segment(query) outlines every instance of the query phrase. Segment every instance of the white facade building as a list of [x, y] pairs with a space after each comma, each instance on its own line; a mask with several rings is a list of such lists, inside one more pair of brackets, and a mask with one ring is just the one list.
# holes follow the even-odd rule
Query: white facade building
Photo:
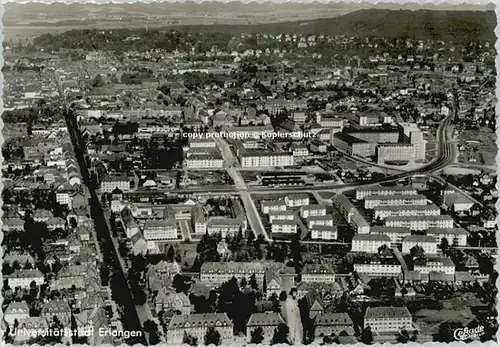
[[285, 202], [288, 207], [298, 207], [305, 206], [309, 205], [310, 200], [308, 195], [306, 194], [294, 194], [292, 195], [287, 195], [285, 198]]
[[316, 225], [311, 228], [311, 239], [314, 240], [336, 240], [338, 236], [337, 227], [335, 226], [322, 226]]
[[315, 226], [333, 226], [333, 218], [330, 214], [325, 216], [315, 216], [317, 217], [312, 216], [307, 219], [309, 229], [313, 228]]
[[409, 331], [413, 330], [412, 315], [406, 307], [389, 307], [368, 307], [365, 314], [364, 321], [364, 328], [370, 327], [373, 333], [399, 332], [403, 329]]
[[468, 231], [463, 228], [448, 228], [432, 227], [427, 230], [427, 235], [432, 236], [436, 238], [438, 244], [440, 244], [442, 239], [445, 237], [450, 245], [463, 246], [467, 246], [467, 238], [469, 234]]
[[280, 200], [265, 200], [261, 202], [261, 207], [262, 211], [264, 214], [268, 214], [272, 211], [286, 211], [287, 207], [284, 201]]
[[270, 211], [269, 214], [269, 221], [272, 223], [279, 220], [285, 220], [292, 221], [295, 219], [294, 212], [295, 211], [290, 210], [287, 210], [283, 211]]
[[379, 248], [384, 245], [386, 245], [390, 247], [391, 243], [391, 239], [387, 235], [381, 234], [355, 234], [352, 240], [352, 251], [355, 252], [378, 253]]
[[193, 154], [188, 157], [186, 161], [186, 165], [188, 169], [220, 169], [224, 167], [224, 159], [220, 155], [212, 154]]
[[272, 233], [273, 233], [297, 234], [297, 224], [295, 221], [285, 220], [277, 220], [272, 223], [272, 225], [271, 229]]
[[117, 188], [121, 190], [122, 192], [126, 192], [131, 191], [131, 183], [129, 178], [127, 177], [106, 177], [101, 183], [100, 188], [101, 192], [105, 192], [110, 193]]
[[306, 206], [302, 206], [300, 209], [300, 215], [302, 218], [306, 219], [310, 216], [326, 216], [326, 207], [319, 205], [310, 205]]
[[386, 218], [385, 225], [391, 227], [404, 227], [408, 228], [412, 230], [426, 230], [430, 228], [453, 228], [454, 221], [452, 217], [447, 215], [439, 215], [435, 216], [392, 216]]
[[431, 272], [443, 272], [448, 275], [455, 275], [455, 265], [450, 258], [436, 258], [432, 259], [428, 259], [424, 264], [414, 264], [414, 270], [419, 272], [424, 275], [428, 275]]
[[377, 186], [372, 186], [368, 187], [364, 187], [356, 189], [356, 200], [363, 200], [365, 196], [374, 195], [417, 195], [418, 191], [414, 187], [408, 186], [402, 186], [404, 187], [398, 186], [391, 187]]
[[402, 252], [408, 255], [413, 247], [418, 246], [422, 248], [426, 254], [434, 255], [437, 254], [437, 247], [438, 243], [435, 237], [423, 235], [409, 235], [404, 237], [402, 241]]
[[374, 207], [374, 218], [384, 219], [389, 216], [422, 216], [441, 215], [441, 209], [433, 203], [428, 205], [423, 205], [401, 206], [378, 206]]
[[427, 198], [423, 195], [372, 195], [364, 197], [364, 207], [367, 209], [372, 209], [378, 206], [404, 206], [423, 205], [427, 205]]
[[264, 152], [256, 151], [254, 152], [246, 152], [241, 155], [241, 165], [243, 168], [258, 167], [279, 167], [294, 166], [294, 156], [290, 153], [282, 153]]

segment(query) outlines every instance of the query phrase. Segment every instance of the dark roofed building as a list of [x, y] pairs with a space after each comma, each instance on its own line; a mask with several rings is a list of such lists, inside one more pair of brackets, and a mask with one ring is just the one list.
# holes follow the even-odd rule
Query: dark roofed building
[[248, 321], [247, 326], [246, 334], [247, 338], [247, 342], [251, 342], [252, 332], [258, 327], [262, 328], [264, 340], [261, 342], [265, 343], [269, 343], [273, 337], [275, 329], [277, 328], [279, 324], [285, 323], [284, 319], [283, 319], [279, 313], [273, 312], [265, 312], [263, 313], [255, 313], [251, 315]]
[[168, 327], [167, 336], [167, 344], [182, 344], [185, 334], [192, 336], [198, 339], [199, 343], [203, 343], [205, 335], [209, 327], [212, 327], [219, 332], [222, 343], [229, 343], [233, 341], [233, 324], [226, 313], [211, 313], [207, 314], [201, 314], [179, 315], [173, 316]]
[[344, 332], [350, 335], [354, 335], [354, 325], [350, 317], [347, 313], [334, 313], [328, 312], [317, 315], [314, 321], [315, 329], [315, 337], [331, 336], [334, 333], [337, 337], [340, 333]]

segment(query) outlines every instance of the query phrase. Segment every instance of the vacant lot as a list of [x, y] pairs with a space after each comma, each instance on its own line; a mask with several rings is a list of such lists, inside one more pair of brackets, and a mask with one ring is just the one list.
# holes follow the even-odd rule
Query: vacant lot
[[420, 329], [420, 335], [431, 335], [437, 332], [439, 325], [445, 322], [450, 321], [460, 322], [464, 325], [466, 325], [476, 317], [474, 315], [469, 308], [474, 305], [475, 298], [473, 296], [465, 294], [465, 295], [442, 301], [443, 309], [440, 310], [424, 309], [417, 311], [414, 316], [414, 320], [416, 324]]
[[496, 140], [496, 134], [489, 128], [484, 127], [477, 130], [463, 130], [460, 134], [459, 138], [460, 140], [460, 145], [465, 147], [465, 153], [460, 159], [461, 162], [470, 162], [467, 160], [474, 158], [477, 164], [484, 165], [496, 165], [496, 161], [495, 159], [497, 151]]

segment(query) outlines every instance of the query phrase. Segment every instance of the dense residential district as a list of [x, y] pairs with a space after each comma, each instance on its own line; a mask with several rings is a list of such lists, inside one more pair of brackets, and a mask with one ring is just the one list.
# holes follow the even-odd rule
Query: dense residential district
[[[6, 45], [5, 58], [3, 173], [3, 323], [6, 341], [16, 344], [87, 343], [199, 344], [298, 343], [454, 342], [457, 329], [482, 329], [477, 339], [492, 340], [498, 330], [494, 262], [496, 254], [495, 80], [493, 43], [284, 34], [232, 35], [165, 33], [165, 41], [177, 36], [178, 47], [140, 49], [141, 34], [126, 36], [119, 31], [90, 31], [95, 42], [109, 42], [89, 50], [73, 32], [39, 37], [31, 43]], [[285, 315], [290, 297], [298, 300], [297, 315]], [[132, 48], [119, 51], [116, 44], [127, 40]]]

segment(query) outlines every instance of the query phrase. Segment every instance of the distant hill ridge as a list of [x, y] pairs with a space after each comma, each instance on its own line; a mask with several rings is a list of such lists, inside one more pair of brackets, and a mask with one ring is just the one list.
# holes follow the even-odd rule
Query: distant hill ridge
[[320, 35], [372, 36], [393, 37], [400, 37], [405, 36], [416, 39], [467, 40], [496, 40], [494, 32], [497, 23], [495, 11], [466, 11], [402, 10], [368, 9], [363, 9], [344, 15], [332, 18], [301, 21], [271, 23], [256, 25], [246, 25], [181, 26], [176, 28], [183, 30], [240, 33], [246, 33], [259, 32], [272, 34], [289, 33]]
[[[113, 29], [113, 36], [107, 38], [121, 40], [125, 35], [145, 37], [153, 47], [156, 41], [161, 42], [162, 38], [162, 32], [174, 30], [181, 32], [203, 33], [208, 32], [224, 36], [234, 36], [243, 33], [256, 33], [279, 34], [283, 33], [313, 35], [339, 35], [365, 37], [385, 37], [389, 38], [404, 37], [411, 39], [427, 39], [449, 41], [454, 41], [458, 43], [467, 43], [473, 41], [487, 41], [494, 42], [496, 39], [494, 31], [497, 21], [494, 11], [469, 11], [403, 10], [363, 9], [344, 15], [332, 18], [286, 22], [269, 23], [256, 25], [223, 25], [219, 24], [190, 26], [186, 25], [168, 26], [160, 28], [151, 28], [146, 32], [145, 28], [123, 28]], [[48, 47], [83, 48], [89, 40], [84, 33], [96, 32], [103, 29], [93, 28], [80, 30], [70, 30], [64, 33], [53, 35], [43, 35], [35, 39], [35, 44]]]

